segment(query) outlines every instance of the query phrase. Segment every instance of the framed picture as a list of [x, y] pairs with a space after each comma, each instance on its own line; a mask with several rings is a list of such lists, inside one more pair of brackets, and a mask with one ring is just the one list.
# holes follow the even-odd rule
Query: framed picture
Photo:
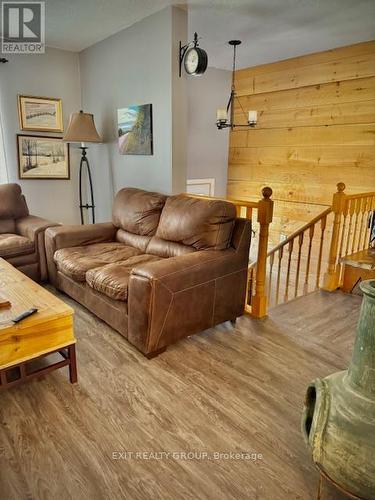
[[63, 142], [61, 138], [57, 137], [52, 137], [28, 135], [22, 135], [18, 134], [17, 137], [19, 174], [19, 179], [70, 179], [70, 173], [69, 150], [69, 144]]
[[63, 132], [62, 105], [61, 99], [55, 98], [18, 95], [18, 104], [20, 128], [22, 130], [50, 132]]
[[152, 110], [152, 104], [134, 105], [117, 110], [118, 126], [118, 139], [119, 153], [122, 155], [153, 155]]

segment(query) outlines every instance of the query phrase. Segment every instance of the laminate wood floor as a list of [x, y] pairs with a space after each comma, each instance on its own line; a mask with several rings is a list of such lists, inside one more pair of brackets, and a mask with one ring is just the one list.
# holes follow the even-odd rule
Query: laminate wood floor
[[[229, 322], [180, 342], [155, 359], [149, 361], [141, 355], [116, 332], [66, 296], [60, 296], [75, 309], [79, 385], [70, 385], [65, 369], [0, 394], [0, 500], [49, 499], [164, 499], [257, 500], [312, 499], [316, 497], [318, 477], [309, 457], [300, 430], [300, 418], [306, 386], [313, 379], [346, 368], [350, 358], [361, 298], [338, 293], [315, 292], [273, 310], [265, 321], [241, 316], [234, 329]], [[246, 453], [241, 459], [224, 455], [219, 461], [214, 453]], [[125, 456], [124, 452], [145, 452], [144, 456]], [[262, 459], [251, 460], [247, 453], [262, 454]], [[161, 452], [178, 454], [161, 458]]]

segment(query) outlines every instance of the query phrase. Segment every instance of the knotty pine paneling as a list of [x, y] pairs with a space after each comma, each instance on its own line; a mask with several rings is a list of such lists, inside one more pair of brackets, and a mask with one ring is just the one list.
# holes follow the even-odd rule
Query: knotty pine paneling
[[[277, 244], [281, 236], [290, 234], [323, 210], [330, 203], [337, 182], [342, 181], [346, 183], [348, 193], [375, 190], [375, 40], [359, 44], [236, 71], [236, 86], [241, 104], [245, 110], [257, 109], [259, 121], [256, 128], [249, 130], [236, 130], [230, 134], [228, 178], [228, 196], [256, 200], [262, 187], [269, 185], [274, 189], [275, 219], [271, 232], [271, 245]], [[235, 107], [236, 123], [242, 123], [246, 119], [237, 103]]]

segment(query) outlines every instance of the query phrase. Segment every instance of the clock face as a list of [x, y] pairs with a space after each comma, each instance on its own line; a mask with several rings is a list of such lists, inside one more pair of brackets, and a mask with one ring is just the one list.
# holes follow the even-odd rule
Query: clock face
[[184, 63], [185, 69], [188, 74], [192, 74], [196, 73], [199, 63], [199, 56], [198, 52], [196, 48], [192, 48], [187, 51], [184, 61]]

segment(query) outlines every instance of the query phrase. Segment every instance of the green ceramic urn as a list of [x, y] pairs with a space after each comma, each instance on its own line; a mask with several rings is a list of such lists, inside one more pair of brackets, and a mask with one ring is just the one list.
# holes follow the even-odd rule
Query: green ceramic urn
[[348, 370], [333, 374], [323, 379], [316, 379], [308, 386], [302, 420], [302, 431], [314, 462], [329, 479], [349, 494], [365, 499], [375, 499], [375, 280], [363, 281], [360, 286], [363, 293], [363, 298], [352, 359]]

